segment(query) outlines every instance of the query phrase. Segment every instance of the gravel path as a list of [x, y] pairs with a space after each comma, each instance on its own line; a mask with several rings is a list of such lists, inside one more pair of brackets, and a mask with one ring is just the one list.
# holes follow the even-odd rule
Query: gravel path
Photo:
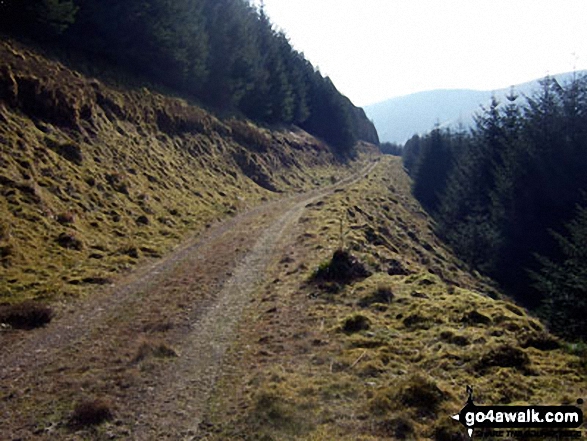
[[[268, 269], [279, 253], [283, 240], [309, 204], [366, 175], [376, 164], [371, 164], [360, 173], [333, 186], [268, 203], [213, 227], [197, 239], [189, 241], [163, 260], [140, 269], [112, 287], [61, 313], [47, 328], [20, 335], [0, 335], [0, 439], [80, 439], [80, 435], [66, 428], [63, 416], [82, 396], [106, 396], [114, 403], [116, 420], [107, 435], [114, 439], [195, 439], [208, 398], [221, 369], [223, 356], [234, 339], [235, 328], [254, 290], [267, 281]], [[162, 328], [157, 335], [175, 349], [178, 356], [160, 363], [135, 363], [138, 336], [152, 337], [145, 329]], [[82, 437], [101, 439], [105, 435], [86, 431]]]

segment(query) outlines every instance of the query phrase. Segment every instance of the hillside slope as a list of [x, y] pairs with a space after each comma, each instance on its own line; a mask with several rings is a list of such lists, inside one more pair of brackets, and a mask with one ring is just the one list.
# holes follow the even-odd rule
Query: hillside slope
[[[207, 422], [201, 426], [212, 439], [261, 439], [350, 440], [409, 439], [468, 440], [462, 426], [449, 418], [465, 405], [467, 384], [473, 386], [476, 404], [574, 404], [587, 390], [585, 353], [579, 358], [572, 347], [551, 336], [540, 322], [495, 290], [491, 283], [472, 273], [434, 236], [431, 220], [410, 194], [410, 182], [398, 158], [385, 157], [367, 178], [310, 205], [274, 271], [273, 281], [258, 291], [255, 301], [246, 314], [209, 412]], [[342, 245], [355, 256], [356, 262], [334, 263], [333, 252]], [[358, 269], [361, 264], [369, 271], [365, 274]], [[329, 267], [331, 278], [324, 276]]]
[[27, 299], [58, 300], [87, 293], [92, 285], [109, 284], [115, 275], [145, 258], [161, 256], [188, 234], [201, 232], [212, 222], [248, 208], [285, 191], [296, 191], [335, 181], [351, 170], [337, 161], [327, 146], [301, 130], [268, 131], [238, 120], [221, 121], [208, 113], [179, 99], [166, 97], [148, 90], [120, 90], [83, 76], [16, 43], [3, 40], [0, 44], [0, 246], [0, 302], [14, 303]]

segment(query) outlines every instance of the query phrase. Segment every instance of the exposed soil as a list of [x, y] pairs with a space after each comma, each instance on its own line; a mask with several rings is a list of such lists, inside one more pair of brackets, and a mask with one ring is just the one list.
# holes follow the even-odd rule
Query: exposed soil
[[[140, 268], [118, 283], [95, 293], [89, 300], [68, 304], [47, 327], [28, 332], [11, 331], [0, 334], [0, 415], [0, 438], [5, 439], [189, 439], [196, 437], [209, 394], [221, 369], [224, 354], [234, 338], [236, 326], [252, 292], [270, 278], [269, 266], [282, 252], [283, 242], [308, 205], [365, 175], [375, 164], [371, 164], [365, 171], [334, 186], [267, 203], [225, 222], [213, 226], [203, 235], [190, 241], [162, 260]], [[90, 399], [109, 404], [113, 420], [96, 428], [85, 428], [69, 424], [75, 406]]]

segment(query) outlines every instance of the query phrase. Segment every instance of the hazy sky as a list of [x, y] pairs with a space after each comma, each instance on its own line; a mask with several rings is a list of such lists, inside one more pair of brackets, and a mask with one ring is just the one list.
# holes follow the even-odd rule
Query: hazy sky
[[587, 0], [265, 0], [266, 11], [277, 28], [285, 31], [294, 47], [303, 53], [325, 75], [330, 76], [337, 88], [357, 105], [366, 105], [414, 92], [442, 88], [498, 89], [550, 74], [587, 69]]

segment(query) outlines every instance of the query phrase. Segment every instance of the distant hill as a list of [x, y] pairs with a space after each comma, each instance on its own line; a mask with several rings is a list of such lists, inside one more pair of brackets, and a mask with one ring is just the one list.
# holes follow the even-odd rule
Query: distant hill
[[[364, 107], [367, 116], [373, 121], [378, 132], [381, 142], [391, 142], [403, 144], [413, 135], [428, 132], [437, 123], [444, 127], [461, 125], [468, 126], [473, 122], [473, 115], [480, 110], [480, 105], [486, 105], [494, 94], [503, 102], [511, 87], [502, 89], [493, 91], [485, 91], [462, 89], [426, 91], [390, 99], [379, 103]], [[527, 95], [539, 86], [538, 79], [514, 86], [517, 93], [521, 95]], [[566, 73], [553, 76], [560, 82], [565, 82], [572, 78], [573, 73]], [[585, 74], [587, 71], [582, 71], [577, 74]]]

